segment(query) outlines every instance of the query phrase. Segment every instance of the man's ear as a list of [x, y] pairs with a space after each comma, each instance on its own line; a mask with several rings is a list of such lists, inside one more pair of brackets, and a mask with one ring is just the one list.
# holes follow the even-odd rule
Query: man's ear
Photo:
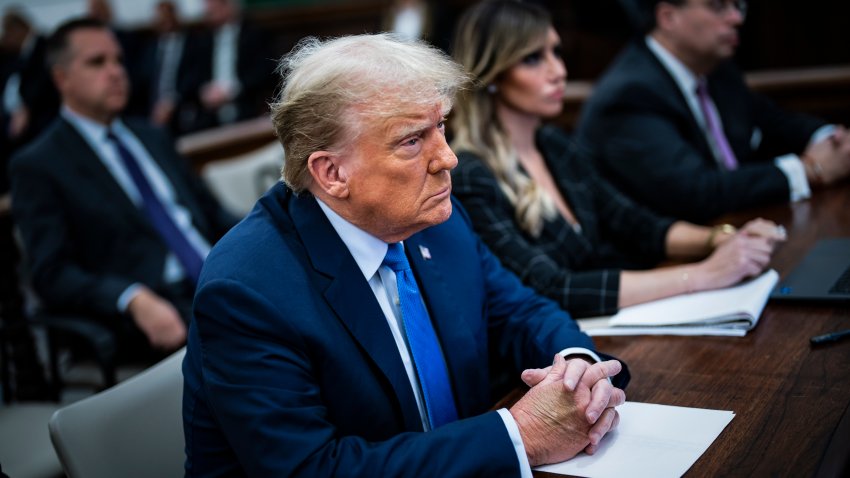
[[339, 199], [343, 199], [347, 198], [349, 194], [349, 190], [346, 176], [340, 170], [339, 165], [342, 159], [339, 155], [326, 151], [318, 151], [312, 153], [308, 158], [307, 163], [307, 167], [313, 180], [314, 185], [330, 196]]
[[677, 19], [676, 12], [677, 14], [678, 7], [665, 2], [660, 2], [656, 7], [655, 11], [656, 21], [656, 27], [665, 30], [675, 23]]
[[61, 93], [65, 82], [66, 73], [64, 68], [58, 65], [54, 65], [50, 70], [51, 77], [53, 81], [54, 85], [56, 85], [56, 89]]

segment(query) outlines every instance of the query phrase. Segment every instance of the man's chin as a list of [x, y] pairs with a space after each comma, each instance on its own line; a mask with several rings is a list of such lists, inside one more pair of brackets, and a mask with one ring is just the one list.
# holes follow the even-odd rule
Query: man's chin
[[427, 227], [438, 225], [448, 220], [453, 212], [452, 205], [450, 198], [446, 198], [434, 207], [428, 214]]

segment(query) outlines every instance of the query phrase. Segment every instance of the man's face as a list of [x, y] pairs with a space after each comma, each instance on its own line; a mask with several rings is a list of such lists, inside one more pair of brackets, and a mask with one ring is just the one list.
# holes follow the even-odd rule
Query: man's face
[[235, 18], [235, 7], [232, 2], [232, 0], [205, 0], [205, 15], [207, 23], [213, 27], [219, 27], [229, 22]]
[[87, 28], [74, 31], [69, 36], [67, 58], [54, 68], [54, 78], [65, 103], [75, 111], [103, 123], [108, 123], [122, 112], [128, 100], [129, 88], [127, 76], [122, 61], [122, 52], [112, 32], [106, 29]]
[[674, 7], [669, 26], [669, 33], [681, 52], [689, 59], [698, 64], [713, 64], [731, 57], [735, 52], [739, 41], [738, 30], [744, 19], [743, 13], [735, 7], [736, 2], [725, 0], [690, 0], [680, 7]]
[[164, 2], [157, 5], [156, 9], [155, 24], [156, 29], [161, 32], [173, 32], [179, 30], [179, 22], [176, 13], [174, 4]]
[[451, 187], [450, 172], [457, 164], [457, 158], [446, 143], [444, 117], [448, 112], [440, 102], [431, 107], [411, 106], [404, 114], [381, 120], [364, 120], [363, 131], [346, 151], [341, 154], [340, 173], [347, 181], [349, 194], [347, 204], [348, 220], [387, 242], [402, 240], [427, 227], [441, 223], [448, 219], [452, 210], [450, 199]]

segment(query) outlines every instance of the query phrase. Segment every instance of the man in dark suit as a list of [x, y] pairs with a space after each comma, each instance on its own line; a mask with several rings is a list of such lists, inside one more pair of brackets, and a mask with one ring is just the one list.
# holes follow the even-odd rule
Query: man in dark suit
[[3, 54], [0, 75], [0, 126], [2, 126], [2, 138], [0, 144], [4, 150], [0, 155], [4, 155], [31, 140], [47, 126], [58, 113], [59, 99], [45, 64], [46, 39], [35, 31], [23, 14], [14, 10], [8, 10], [3, 16], [2, 24], [3, 34], [0, 38], [0, 50]]
[[178, 79], [185, 61], [184, 54], [187, 34], [179, 19], [177, 5], [169, 0], [162, 0], [156, 4], [153, 24], [154, 35], [140, 46], [135, 64], [129, 68], [133, 92], [129, 109], [149, 118], [154, 125], [167, 128], [174, 134], [180, 134], [176, 111], [181, 99], [178, 90]]
[[590, 99], [586, 102], [578, 129], [579, 142], [594, 154], [603, 173], [629, 195], [664, 214], [694, 221], [708, 220], [724, 213], [773, 202], [806, 199], [814, 188], [831, 184], [850, 174], [850, 137], [842, 127], [826, 125], [821, 121], [781, 111], [774, 104], [750, 91], [730, 60], [738, 43], [738, 31], [746, 12], [745, 0], [624, 0], [640, 2], [638, 11], [646, 34], [626, 47], [599, 81]]
[[261, 32], [242, 17], [238, 0], [205, 0], [205, 14], [208, 30], [202, 31], [190, 38], [187, 44], [186, 59], [180, 73], [179, 88], [182, 100], [179, 122], [181, 128], [189, 130], [203, 129], [255, 117], [265, 112], [265, 95], [270, 89], [273, 77], [274, 62], [267, 53], [267, 43]]
[[[530, 465], [566, 460], [582, 450], [594, 453], [601, 437], [618, 422], [614, 407], [623, 402], [627, 374], [616, 360], [600, 361], [590, 340], [556, 304], [535, 294], [506, 271], [472, 231], [468, 216], [451, 198], [450, 170], [458, 163], [444, 136], [444, 121], [456, 91], [466, 79], [460, 67], [434, 48], [381, 35], [363, 35], [327, 41], [309, 40], [283, 60], [287, 82], [271, 112], [287, 157], [282, 182], [262, 197], [248, 217], [224, 237], [209, 255], [199, 286], [184, 364], [184, 421], [187, 457], [186, 476], [530, 476]], [[511, 408], [490, 412], [488, 372], [493, 359], [502, 359], [518, 370], [550, 364], [546, 369], [526, 369], [521, 378], [533, 388]]]
[[48, 309], [86, 313], [100, 319], [117, 330], [139, 328], [153, 347], [169, 350], [183, 345], [197, 273], [210, 245], [235, 222], [189, 172], [166, 135], [148, 125], [120, 119], [128, 97], [128, 83], [120, 48], [112, 31], [95, 19], [81, 19], [63, 23], [49, 39], [48, 60], [63, 103], [60, 116], [45, 132], [13, 158], [10, 166], [13, 217], [21, 231], [36, 291]]

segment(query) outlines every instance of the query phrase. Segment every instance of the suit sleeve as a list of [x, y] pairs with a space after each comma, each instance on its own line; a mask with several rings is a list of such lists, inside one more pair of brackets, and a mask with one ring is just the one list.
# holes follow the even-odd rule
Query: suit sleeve
[[593, 122], [593, 132], [582, 137], [595, 151], [604, 171], [611, 174], [615, 183], [623, 185], [624, 189], [652, 209], [679, 218], [695, 221], [704, 221], [727, 212], [774, 202], [787, 201], [790, 193], [787, 180], [781, 171], [770, 162], [744, 163], [736, 171], [722, 171], [708, 163], [699, 150], [683, 138], [683, 133], [667, 111], [653, 105], [665, 103], [659, 92], [644, 88], [634, 88], [615, 95], [605, 111], [595, 111], [596, 117], [586, 119]]
[[[283, 317], [304, 307], [281, 306], [279, 299], [274, 304], [261, 294], [236, 281], [219, 279], [206, 283], [197, 292], [194, 324], [190, 332], [190, 345], [202, 352], [191, 355], [189, 367], [200, 367], [204, 385], [194, 381], [192, 373], [187, 374], [186, 394], [196, 393], [203, 387], [217, 426], [221, 428], [246, 475], [258, 477], [282, 476], [297, 477], [376, 476], [410, 477], [427, 476], [456, 477], [487, 476], [518, 476], [519, 468], [510, 439], [501, 418], [495, 411], [457, 421], [426, 433], [405, 432], [379, 442], [369, 441], [357, 436], [342, 436], [329, 419], [323, 401], [323, 394], [348, 392], [322, 389], [316, 379], [315, 361], [331, 350], [314, 350], [302, 336]], [[186, 468], [194, 471], [186, 476], [205, 475], [202, 463], [189, 463]], [[200, 410], [188, 408], [184, 412], [184, 421], [194, 423]], [[206, 445], [187, 433], [187, 450]], [[208, 472], [225, 473], [229, 470], [214, 469]]]
[[22, 235], [31, 267], [32, 283], [39, 296], [49, 306], [89, 309], [105, 315], [118, 313], [117, 305], [118, 297], [133, 282], [125, 278], [112, 275], [95, 274], [86, 270], [75, 261], [69, 234], [70, 228], [87, 226], [70, 224], [64, 212], [65, 203], [57, 193], [60, 188], [55, 185], [52, 173], [34, 165], [31, 157], [17, 156], [12, 160], [11, 167], [13, 215]]
[[548, 256], [547, 252], [528, 237], [519, 228], [514, 219], [514, 208], [499, 188], [495, 178], [480, 160], [469, 154], [462, 155], [461, 163], [453, 173], [453, 193], [462, 203], [469, 215], [474, 229], [504, 265], [514, 273], [524, 282], [543, 295], [555, 301], [575, 316], [607, 315], [617, 311], [620, 275], [620, 269], [601, 269], [589, 271], [574, 271], [562, 266]]
[[791, 153], [799, 155], [805, 151], [812, 136], [818, 128], [826, 124], [826, 122], [815, 118], [782, 110], [777, 105], [767, 98], [754, 92], [751, 96], [751, 106], [756, 124], [761, 130], [763, 137], [759, 150], [761, 157], [772, 158]]

